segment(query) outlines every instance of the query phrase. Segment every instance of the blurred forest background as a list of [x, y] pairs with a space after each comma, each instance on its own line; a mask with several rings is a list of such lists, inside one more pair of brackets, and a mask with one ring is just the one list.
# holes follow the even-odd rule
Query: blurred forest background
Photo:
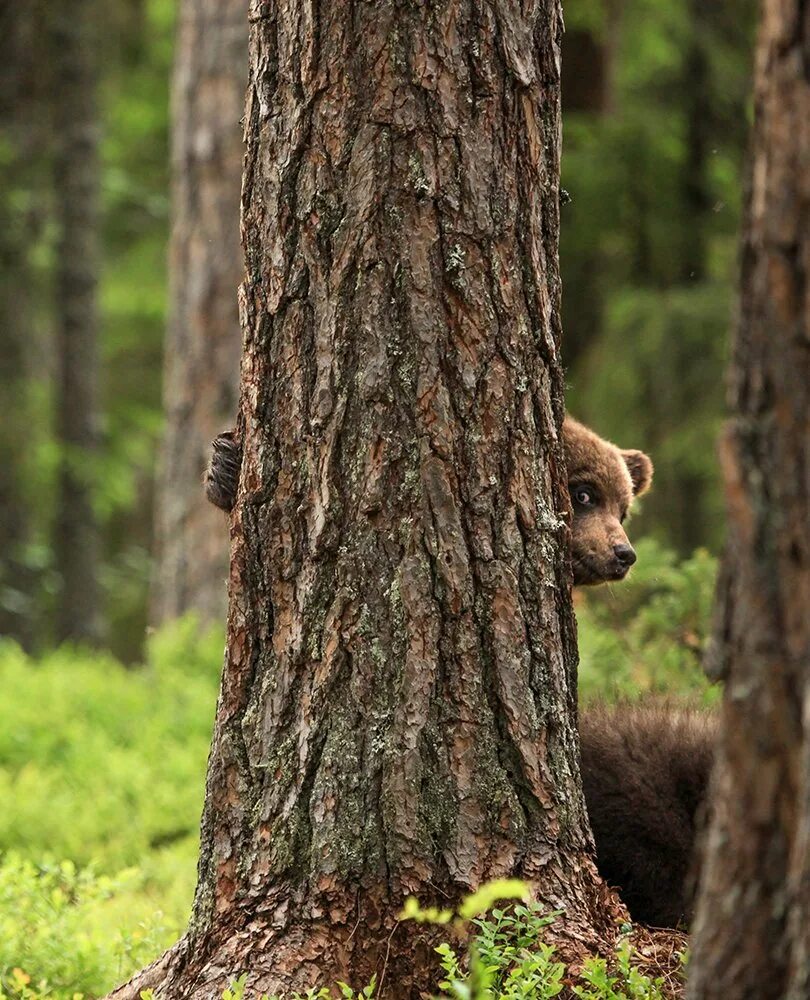
[[[182, 926], [193, 889], [197, 827], [224, 630], [227, 525], [205, 502], [200, 484], [210, 438], [234, 422], [240, 343], [235, 292], [241, 264], [236, 238], [246, 20], [235, 0], [84, 0], [68, 6], [33, 0], [0, 11], [0, 631], [0, 647], [0, 795], [16, 807], [0, 816], [0, 997], [97, 995], [162, 949]], [[565, 9], [563, 186], [571, 199], [562, 209], [564, 344], [571, 412], [623, 446], [649, 450], [656, 464], [655, 487], [629, 529], [640, 558], [629, 583], [578, 598], [583, 696], [650, 689], [705, 694], [698, 664], [724, 525], [714, 442], [723, 410], [723, 371], [732, 314], [745, 147], [750, 123], [750, 76], [755, 4], [675, 0], [569, 0]], [[212, 338], [202, 349], [193, 336], [208, 323]]]
[[[93, 446], [78, 453], [65, 443], [60, 417], [59, 283], [62, 279], [59, 164], [66, 89], [58, 78], [59, 26], [46, 31], [51, 4], [7, 5], [0, 35], [0, 288], [2, 439], [0, 631], [39, 651], [70, 633], [58, 611], [66, 568], [59, 558], [60, 467], [71, 461], [88, 489], [99, 528], [97, 639], [128, 662], [141, 656], [149, 613], [155, 531], [156, 472], [164, 422], [162, 389], [164, 340], [167, 326], [170, 205], [170, 89], [176, 11], [174, 0], [119, 0], [89, 9], [98, 101], [87, 127], [98, 131], [98, 287], [97, 358], [88, 360]], [[713, 443], [723, 403], [722, 375], [732, 303], [743, 155], [748, 125], [752, 0], [729, 5], [686, 0], [574, 0], [566, 5], [563, 185], [572, 200], [563, 209], [564, 346], [573, 412], [622, 445], [648, 449], [656, 462], [656, 486], [633, 528], [683, 557], [702, 545], [716, 552], [722, 532], [722, 511]], [[204, 357], [199, 363], [220, 366], [234, 387], [224, 401], [213, 399], [207, 415], [211, 435], [229, 426], [236, 407], [235, 380], [240, 350], [234, 287], [226, 301], [206, 308], [230, 312], [233, 334], [228, 357]], [[187, 473], [197, 487], [205, 456], [197, 454]], [[218, 254], [232, 261], [238, 250], [228, 243]], [[240, 125], [231, 121], [232, 142], [240, 143]], [[238, 259], [230, 271], [238, 282]]]

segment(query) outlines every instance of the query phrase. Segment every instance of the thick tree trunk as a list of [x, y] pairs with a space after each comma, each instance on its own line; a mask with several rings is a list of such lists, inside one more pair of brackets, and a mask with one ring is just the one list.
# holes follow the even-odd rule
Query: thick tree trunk
[[55, 5], [51, 14], [54, 82], [55, 186], [59, 237], [56, 266], [56, 307], [58, 370], [56, 388], [57, 441], [60, 447], [60, 468], [54, 548], [60, 588], [56, 620], [57, 638], [93, 641], [99, 637], [100, 623], [98, 574], [100, 542], [99, 530], [92, 503], [94, 463], [99, 437], [97, 284], [99, 263], [99, 133], [96, 59], [99, 41], [94, 34], [96, 8], [93, 0], [81, 0], [69, 5]]
[[743, 245], [740, 313], [730, 379], [734, 415], [722, 444], [731, 524], [718, 607], [717, 667], [726, 679], [722, 737], [715, 783], [714, 807], [695, 931], [689, 991], [691, 998], [807, 998], [809, 989], [807, 937], [810, 917], [808, 830], [810, 826], [810, 533], [810, 198], [807, 167], [810, 160], [810, 17], [804, 0], [765, 0], [756, 63], [756, 112], [752, 156], [752, 174]]
[[547, 906], [565, 908], [559, 934], [593, 943], [601, 908], [577, 769], [576, 646], [566, 555], [568, 501], [561, 445], [563, 383], [559, 355], [558, 193], [560, 11], [556, 0], [518, 6], [467, 1], [451, 5], [253, 0], [243, 221], [247, 274], [241, 297], [245, 344], [239, 429], [244, 449], [239, 496], [233, 515], [228, 648], [209, 769], [197, 894], [187, 938], [137, 985], [159, 983], [158, 997], [210, 999], [228, 975], [247, 971], [249, 991], [278, 991], [343, 979], [361, 985], [377, 972], [381, 997], [415, 998], [438, 981], [433, 932], [396, 919], [406, 895], [448, 903], [493, 876], [522, 876]]
[[204, 623], [221, 622], [225, 616], [228, 544], [221, 517], [205, 500], [200, 485], [212, 438], [231, 422], [236, 407], [240, 348], [237, 288], [243, 273], [239, 241], [239, 207], [243, 146], [240, 124], [247, 78], [247, 0], [183, 0], [179, 9], [172, 112], [173, 217], [170, 259], [171, 310], [165, 349], [164, 395], [167, 423], [162, 453], [156, 509], [156, 559], [152, 588], [151, 619], [154, 626], [193, 609]]

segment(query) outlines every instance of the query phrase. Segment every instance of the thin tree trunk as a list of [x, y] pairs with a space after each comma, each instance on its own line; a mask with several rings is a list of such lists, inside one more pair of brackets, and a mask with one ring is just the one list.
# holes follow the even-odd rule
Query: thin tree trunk
[[228, 544], [221, 515], [205, 501], [200, 483], [213, 437], [232, 421], [237, 401], [240, 336], [236, 290], [243, 273], [239, 241], [239, 201], [243, 148], [241, 128], [247, 72], [247, 0], [185, 0], [180, 4], [172, 106], [173, 217], [170, 259], [170, 316], [165, 349], [164, 398], [167, 421], [156, 502], [156, 561], [152, 586], [151, 619], [154, 626], [193, 609], [204, 623], [221, 622], [225, 617]]
[[406, 895], [450, 904], [489, 877], [522, 876], [547, 906], [564, 908], [559, 936], [593, 945], [602, 911], [578, 775], [576, 723], [576, 645], [566, 554], [568, 500], [561, 446], [563, 381], [559, 357], [558, 195], [560, 11], [556, 0], [518, 6], [467, 1], [451, 6], [253, 1], [243, 228], [247, 275], [240, 299], [245, 338], [239, 430], [244, 450], [232, 535], [228, 648], [209, 768], [197, 892], [187, 938], [159, 964], [116, 996], [134, 996], [151, 981], [162, 998], [210, 1000], [229, 975], [248, 971], [248, 991], [275, 992], [343, 979], [361, 985], [376, 971], [383, 997], [416, 998], [438, 981], [433, 931], [396, 919]]
[[804, 0], [765, 0], [756, 60], [756, 117], [753, 139], [751, 180], [743, 242], [740, 313], [731, 369], [731, 400], [734, 414], [722, 443], [731, 529], [719, 593], [715, 667], [726, 679], [722, 737], [715, 780], [713, 813], [695, 931], [689, 988], [690, 998], [807, 998], [809, 989], [807, 936], [810, 919], [808, 828], [810, 821], [810, 615], [810, 435], [810, 186], [807, 179], [810, 150], [810, 12]]
[[[26, 472], [31, 451], [29, 380], [38, 374], [36, 352], [31, 345], [35, 332], [31, 313], [32, 279], [29, 257], [32, 242], [38, 237], [37, 212], [20, 208], [14, 193], [36, 191], [45, 143], [42, 84], [43, 39], [38, 25], [39, 5], [9, 5], [0, 10], [0, 131], [5, 145], [0, 171], [0, 331], [0, 411], [3, 420], [0, 441], [0, 549], [0, 635], [11, 637], [30, 649], [41, 636], [34, 614], [36, 575], [27, 564], [25, 548], [31, 540], [30, 498], [27, 494]], [[31, 198], [32, 203], [41, 204], [42, 198]]]
[[684, 145], [685, 159], [682, 167], [683, 243], [681, 254], [681, 279], [685, 282], [700, 282], [706, 279], [708, 249], [705, 229], [710, 208], [709, 184], [707, 170], [713, 124], [712, 84], [708, 51], [711, 41], [711, 19], [705, 0], [689, 0], [689, 14], [690, 18], [689, 43], [684, 62], [683, 90], [685, 95], [686, 132]]
[[60, 469], [54, 546], [60, 589], [56, 620], [57, 638], [93, 641], [99, 637], [100, 621], [98, 574], [100, 549], [99, 529], [93, 506], [94, 463], [99, 439], [99, 401], [97, 288], [99, 261], [99, 133], [96, 60], [99, 41], [94, 35], [95, 0], [79, 0], [69, 5], [55, 5], [51, 14], [54, 80], [55, 186], [59, 237], [56, 267], [56, 306], [58, 374], [56, 388], [57, 439], [60, 449]]
[[[575, 294], [564, 294], [562, 307], [565, 336], [565, 364], [569, 371], [576, 369], [577, 364], [603, 333], [606, 291], [605, 274], [605, 254], [600, 234], [590, 231], [588, 241], [572, 247], [572, 239], [579, 233], [589, 232], [588, 222], [576, 219], [581, 212], [579, 192], [571, 190], [572, 204], [565, 209], [561, 246], [562, 271], [566, 276], [566, 286], [576, 289]], [[600, 30], [566, 30], [563, 43], [562, 76], [562, 104], [564, 120], [569, 121], [571, 112], [595, 116], [608, 116], [614, 113], [616, 106], [615, 69], [620, 36], [623, 0], [603, 0], [603, 19]], [[563, 181], [565, 185], [566, 171], [563, 163]]]

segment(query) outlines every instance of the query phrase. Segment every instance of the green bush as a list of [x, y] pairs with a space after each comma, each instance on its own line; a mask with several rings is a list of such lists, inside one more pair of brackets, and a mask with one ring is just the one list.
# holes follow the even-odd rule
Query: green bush
[[[559, 912], [547, 913], [530, 898], [528, 887], [514, 880], [488, 884], [461, 903], [455, 923], [457, 931], [469, 919], [472, 932], [463, 955], [445, 941], [436, 948], [445, 977], [439, 984], [440, 996], [458, 1000], [552, 1000], [562, 993], [565, 981], [577, 980], [572, 987], [574, 994], [582, 1000], [664, 1000], [663, 980], [650, 978], [635, 967], [633, 950], [627, 938], [621, 939], [614, 955], [609, 959], [595, 957], [584, 961], [581, 971], [574, 973], [554, 957], [554, 948], [543, 940]], [[424, 910], [413, 900], [409, 900], [402, 917], [426, 923], [447, 924], [453, 916], [446, 911]], [[500, 908], [493, 905], [496, 899], [512, 899], [522, 895], [522, 900]]]
[[0, 983], [9, 998], [72, 1000], [74, 995], [97, 996], [153, 958], [183, 931], [193, 893], [200, 810], [222, 652], [222, 635], [201, 635], [194, 621], [185, 620], [151, 638], [145, 667], [130, 671], [106, 654], [63, 648], [33, 660], [12, 643], [0, 643], [0, 796], [14, 807], [0, 811]]
[[0, 997], [35, 999], [102, 995], [115, 982], [151, 960], [177, 936], [179, 925], [166, 919], [151, 896], [145, 890], [144, 877], [134, 868], [112, 877], [96, 875], [91, 869], [80, 870], [71, 862], [37, 865], [12, 853], [0, 862]]
[[620, 584], [577, 593], [577, 614], [580, 656], [579, 691], [583, 700], [637, 697], [648, 693], [685, 696], [710, 701], [717, 697], [717, 689], [709, 684], [702, 671], [701, 658], [707, 638], [716, 576], [716, 559], [703, 550], [697, 551], [688, 559], [677, 563], [675, 554], [647, 538], [636, 545], [639, 559], [628, 579]]
[[194, 623], [186, 620], [152, 640], [145, 668], [133, 672], [107, 655], [62, 648], [33, 661], [11, 643], [0, 646], [0, 684], [5, 695], [0, 704], [0, 797], [15, 806], [0, 813], [0, 851], [15, 849], [34, 859], [47, 855], [68, 858], [80, 866], [94, 862], [104, 874], [142, 862], [152, 853], [186, 842], [189, 856], [194, 854], [216, 693], [216, 678], [222, 659], [222, 637], [197, 637]]

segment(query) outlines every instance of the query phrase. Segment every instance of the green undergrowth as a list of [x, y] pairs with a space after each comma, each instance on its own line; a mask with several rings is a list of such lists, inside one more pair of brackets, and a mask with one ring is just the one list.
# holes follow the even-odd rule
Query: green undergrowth
[[[184, 929], [194, 889], [199, 819], [223, 647], [222, 635], [201, 636], [194, 621], [182, 621], [150, 638], [145, 664], [130, 670], [108, 654], [64, 648], [31, 659], [12, 643], [0, 643], [0, 825], [0, 1000], [68, 1000], [97, 997], [159, 954]], [[641, 543], [637, 568], [621, 587], [577, 595], [581, 653], [581, 689], [584, 697], [628, 697], [642, 690], [702, 698], [713, 696], [699, 673], [698, 656], [705, 638], [714, 571], [714, 561], [701, 552], [680, 565], [664, 550]], [[530, 975], [551, 975], [556, 961], [538, 948], [529, 962], [541, 964]], [[463, 979], [449, 996], [477, 996]], [[487, 926], [476, 929], [482, 955]]]
[[182, 621], [152, 638], [144, 666], [131, 671], [106, 654], [63, 648], [32, 660], [11, 643], [0, 643], [0, 795], [5, 806], [0, 812], [0, 998], [69, 1000], [98, 996], [159, 954], [185, 927], [194, 887], [199, 818], [223, 646], [221, 635], [200, 636], [194, 621]]
[[[529, 898], [527, 886], [517, 880], [491, 882], [463, 900], [457, 911], [422, 908], [416, 899], [408, 899], [400, 918], [445, 927], [454, 943], [445, 940], [435, 948], [441, 971], [437, 972], [436, 1000], [550, 1000], [559, 996], [580, 1000], [667, 1000], [663, 977], [650, 977], [638, 968], [629, 939], [622, 937], [610, 958], [592, 957], [574, 972], [556, 958], [553, 946], [543, 941], [560, 912], [547, 913]], [[283, 996], [247, 993], [247, 975], [235, 979], [222, 995], [223, 1000], [366, 1000], [378, 997], [376, 979], [358, 991], [342, 981], [333, 988], [317, 987]], [[140, 1000], [156, 1000], [152, 991], [143, 991]], [[503, 900], [512, 900], [506, 905], [495, 905]]]
[[717, 568], [716, 559], [704, 550], [698, 550], [689, 558], [679, 562], [673, 553], [649, 538], [636, 544], [638, 561], [626, 580], [613, 585], [575, 591], [580, 656], [579, 690], [582, 700], [631, 699], [650, 695], [687, 698], [709, 704], [716, 700], [720, 691], [706, 680], [701, 667], [701, 659], [707, 641]]

